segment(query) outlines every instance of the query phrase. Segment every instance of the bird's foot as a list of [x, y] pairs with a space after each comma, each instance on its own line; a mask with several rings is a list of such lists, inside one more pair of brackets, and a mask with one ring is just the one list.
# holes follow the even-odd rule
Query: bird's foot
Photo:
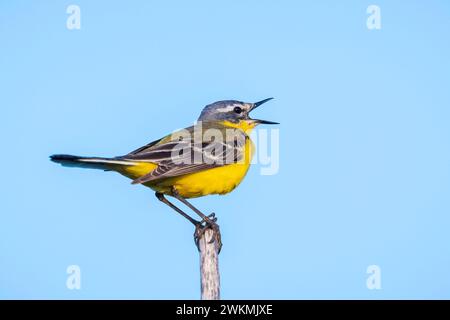
[[208, 219], [203, 219], [201, 223], [196, 224], [195, 229], [194, 236], [194, 240], [198, 250], [200, 250], [199, 243], [200, 239], [204, 236], [205, 232], [207, 229], [211, 229], [213, 232], [213, 236], [209, 242], [207, 243], [211, 243], [216, 242], [218, 246], [218, 252], [220, 253], [222, 246], [221, 236], [220, 229], [219, 225], [216, 223], [217, 219], [215, 216], [215, 212], [207, 216]]
[[203, 224], [204, 222], [205, 224], [212, 223], [216, 223], [217, 221], [217, 217], [216, 217], [214, 212], [210, 214], [209, 215], [202, 219], [201, 223]]

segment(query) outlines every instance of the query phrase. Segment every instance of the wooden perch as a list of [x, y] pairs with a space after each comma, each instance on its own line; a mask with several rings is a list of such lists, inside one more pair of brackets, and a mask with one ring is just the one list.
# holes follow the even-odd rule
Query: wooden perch
[[215, 240], [215, 232], [212, 228], [207, 228], [202, 235], [199, 240], [200, 263], [201, 283], [201, 300], [220, 300], [220, 286], [219, 263], [218, 259], [219, 251], [219, 245]]

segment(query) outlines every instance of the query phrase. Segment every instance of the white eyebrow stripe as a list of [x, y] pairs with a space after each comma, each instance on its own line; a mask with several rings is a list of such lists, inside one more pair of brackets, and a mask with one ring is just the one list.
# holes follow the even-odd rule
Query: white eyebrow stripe
[[230, 105], [232, 106], [228, 106], [221, 108], [216, 109], [216, 111], [221, 112], [226, 112], [230, 111], [234, 109], [234, 105]]

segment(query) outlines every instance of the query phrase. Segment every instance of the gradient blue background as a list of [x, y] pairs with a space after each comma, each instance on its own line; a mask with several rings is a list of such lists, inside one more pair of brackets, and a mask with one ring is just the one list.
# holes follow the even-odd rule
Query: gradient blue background
[[[0, 55], [1, 157], [2, 177], [0, 187], [0, 298], [112, 298], [195, 299], [199, 297], [198, 255], [192, 240], [193, 227], [156, 199], [151, 190], [133, 185], [117, 174], [100, 171], [62, 168], [47, 160], [52, 153], [108, 156], [121, 155], [175, 129], [193, 124], [203, 106], [213, 101], [230, 98], [253, 101], [272, 96], [277, 98], [257, 111], [257, 116], [280, 122], [280, 172], [273, 176], [262, 176], [255, 165], [237, 191], [224, 197], [214, 196], [193, 200], [203, 211], [217, 211], [222, 230], [224, 245], [220, 263], [223, 298], [295, 299], [300, 298], [450, 298], [450, 99], [449, 90], [450, 60], [450, 6], [448, 1], [269, 1], [132, 1], [2, 1], [0, 5]], [[381, 6], [382, 30], [372, 32], [366, 28], [366, 7], [372, 3]], [[66, 267], [74, 263], [82, 267], [82, 290], [66, 289]], [[366, 289], [366, 267], [374, 263], [382, 267], [382, 290]], [[66, 30], [67, 5], [78, 4], [81, 8], [81, 30]]]

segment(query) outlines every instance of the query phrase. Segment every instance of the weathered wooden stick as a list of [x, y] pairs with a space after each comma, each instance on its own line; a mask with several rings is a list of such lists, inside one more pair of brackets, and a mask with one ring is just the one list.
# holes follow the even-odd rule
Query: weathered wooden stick
[[215, 240], [215, 232], [212, 228], [207, 228], [199, 240], [200, 260], [201, 286], [201, 300], [220, 300], [220, 286], [219, 263], [218, 259], [219, 251], [219, 245]]

